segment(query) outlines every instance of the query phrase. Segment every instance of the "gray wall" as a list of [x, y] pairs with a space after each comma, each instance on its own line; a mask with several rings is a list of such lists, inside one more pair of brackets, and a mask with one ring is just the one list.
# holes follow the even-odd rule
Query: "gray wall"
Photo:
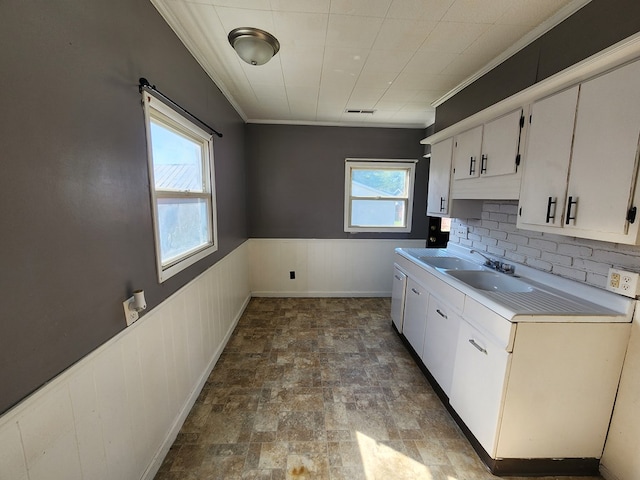
[[[0, 413], [126, 327], [121, 304], [134, 288], [144, 288], [150, 309], [247, 239], [244, 146], [244, 123], [181, 43], [148, 0], [70, 0], [62, 2], [46, 0], [6, 0], [0, 3], [0, 166], [0, 248], [2, 263], [0, 278]], [[225, 134], [215, 142], [219, 236], [219, 251], [160, 285], [156, 278], [143, 115], [137, 86], [139, 77], [146, 77], [163, 92]]]
[[593, 0], [569, 18], [483, 76], [437, 108], [435, 130], [439, 131], [544, 79], [640, 31], [640, 0]]
[[[418, 143], [425, 135], [425, 129], [400, 129], [249, 124], [247, 128], [248, 202], [249, 237], [264, 238], [329, 238], [334, 239], [354, 237], [361, 238], [427, 238], [427, 220], [425, 214], [428, 162], [422, 158], [425, 149]], [[344, 160], [349, 157], [366, 158], [401, 158], [420, 159], [417, 165], [412, 230], [411, 234], [348, 234], [344, 232]]]

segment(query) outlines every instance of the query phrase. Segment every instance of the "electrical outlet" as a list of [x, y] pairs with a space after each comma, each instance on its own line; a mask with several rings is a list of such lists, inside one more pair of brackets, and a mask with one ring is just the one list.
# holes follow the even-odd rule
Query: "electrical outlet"
[[607, 281], [607, 290], [633, 298], [636, 298], [640, 292], [638, 292], [640, 273], [631, 272], [610, 268]]
[[464, 225], [462, 226], [458, 226], [456, 229], [456, 234], [457, 236], [466, 238], [466, 237], [468, 233], [468, 226]]
[[135, 322], [139, 319], [139, 313], [134, 310], [129, 308], [129, 304], [135, 300], [133, 296], [123, 302], [124, 313], [127, 325], [128, 326]]
[[290, 279], [293, 279], [291, 280], [295, 279], [295, 271], [290, 271]]

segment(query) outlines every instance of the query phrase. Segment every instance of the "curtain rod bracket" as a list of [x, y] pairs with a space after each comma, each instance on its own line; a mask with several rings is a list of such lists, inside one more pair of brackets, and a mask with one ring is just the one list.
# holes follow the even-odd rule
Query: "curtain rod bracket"
[[224, 136], [199, 118], [176, 103], [157, 89], [155, 85], [151, 85], [147, 79], [142, 76], [139, 80], [139, 91], [141, 94], [144, 89], [149, 90], [160, 96], [177, 108], [188, 115], [193, 118], [213, 132], [216, 135], [221, 138]]

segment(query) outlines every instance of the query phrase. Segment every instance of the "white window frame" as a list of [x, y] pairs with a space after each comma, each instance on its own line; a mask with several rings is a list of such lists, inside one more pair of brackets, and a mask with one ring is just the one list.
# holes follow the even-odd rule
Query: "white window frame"
[[[215, 190], [215, 175], [213, 151], [213, 139], [212, 134], [200, 128], [190, 120], [177, 112], [146, 91], [142, 93], [145, 119], [148, 164], [154, 233], [156, 262], [159, 282], [161, 283], [202, 259], [218, 250], [216, 199]], [[160, 124], [181, 134], [202, 145], [202, 162], [204, 185], [204, 192], [157, 190], [155, 184], [152, 142], [151, 136], [151, 119]], [[161, 256], [158, 205], [158, 199], [194, 199], [194, 198], [206, 200], [209, 213], [209, 242], [178, 256], [163, 264]]]
[[[344, 214], [344, 232], [407, 233], [411, 232], [412, 224], [413, 204], [415, 177], [415, 166], [418, 160], [410, 159], [367, 159], [345, 158], [345, 191]], [[359, 169], [376, 169], [403, 170], [407, 170], [407, 197], [354, 197], [351, 192], [352, 180], [352, 172]], [[404, 200], [406, 203], [406, 225], [397, 227], [381, 226], [375, 226], [369, 227], [353, 225], [351, 220], [352, 200], [364, 200]]]

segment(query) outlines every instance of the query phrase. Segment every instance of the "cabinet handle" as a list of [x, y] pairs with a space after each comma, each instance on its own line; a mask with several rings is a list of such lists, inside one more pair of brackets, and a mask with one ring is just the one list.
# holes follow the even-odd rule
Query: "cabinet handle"
[[553, 205], [555, 206], [557, 202], [557, 198], [555, 201], [552, 196], [548, 197], [547, 211], [546, 216], [546, 223], [549, 223], [550, 220], [555, 219], [555, 207], [554, 210], [554, 214], [552, 217], [551, 212], [551, 206]]
[[486, 154], [483, 154], [481, 157], [481, 165], [480, 174], [486, 173], [487, 169], [487, 162], [488, 158]]
[[469, 176], [473, 175], [475, 172], [475, 165], [476, 161], [475, 157], [471, 156], [470, 159], [470, 163]]
[[474, 339], [468, 339], [469, 343], [471, 344], [477, 349], [481, 352], [485, 354], [485, 355], [488, 354], [487, 350], [482, 347], [478, 344], [476, 343]]
[[394, 276], [397, 280], [401, 280], [401, 277], [397, 275], [394, 275]]
[[440, 202], [440, 212], [445, 211], [445, 205], [444, 207], [445, 199], [444, 197], [441, 197]]
[[436, 309], [436, 311], [439, 315], [445, 319], [447, 319], [448, 318], [446, 314], [443, 313], [440, 309]]
[[412, 292], [418, 295], [422, 294], [414, 288], [411, 288]]
[[572, 218], [571, 213], [572, 207], [573, 205], [577, 205], [578, 201], [577, 199], [574, 201], [572, 196], [569, 196], [568, 201], [567, 208], [567, 212], [565, 224], [568, 225], [570, 221], [571, 220], [575, 220], [576, 218], [574, 215]]

